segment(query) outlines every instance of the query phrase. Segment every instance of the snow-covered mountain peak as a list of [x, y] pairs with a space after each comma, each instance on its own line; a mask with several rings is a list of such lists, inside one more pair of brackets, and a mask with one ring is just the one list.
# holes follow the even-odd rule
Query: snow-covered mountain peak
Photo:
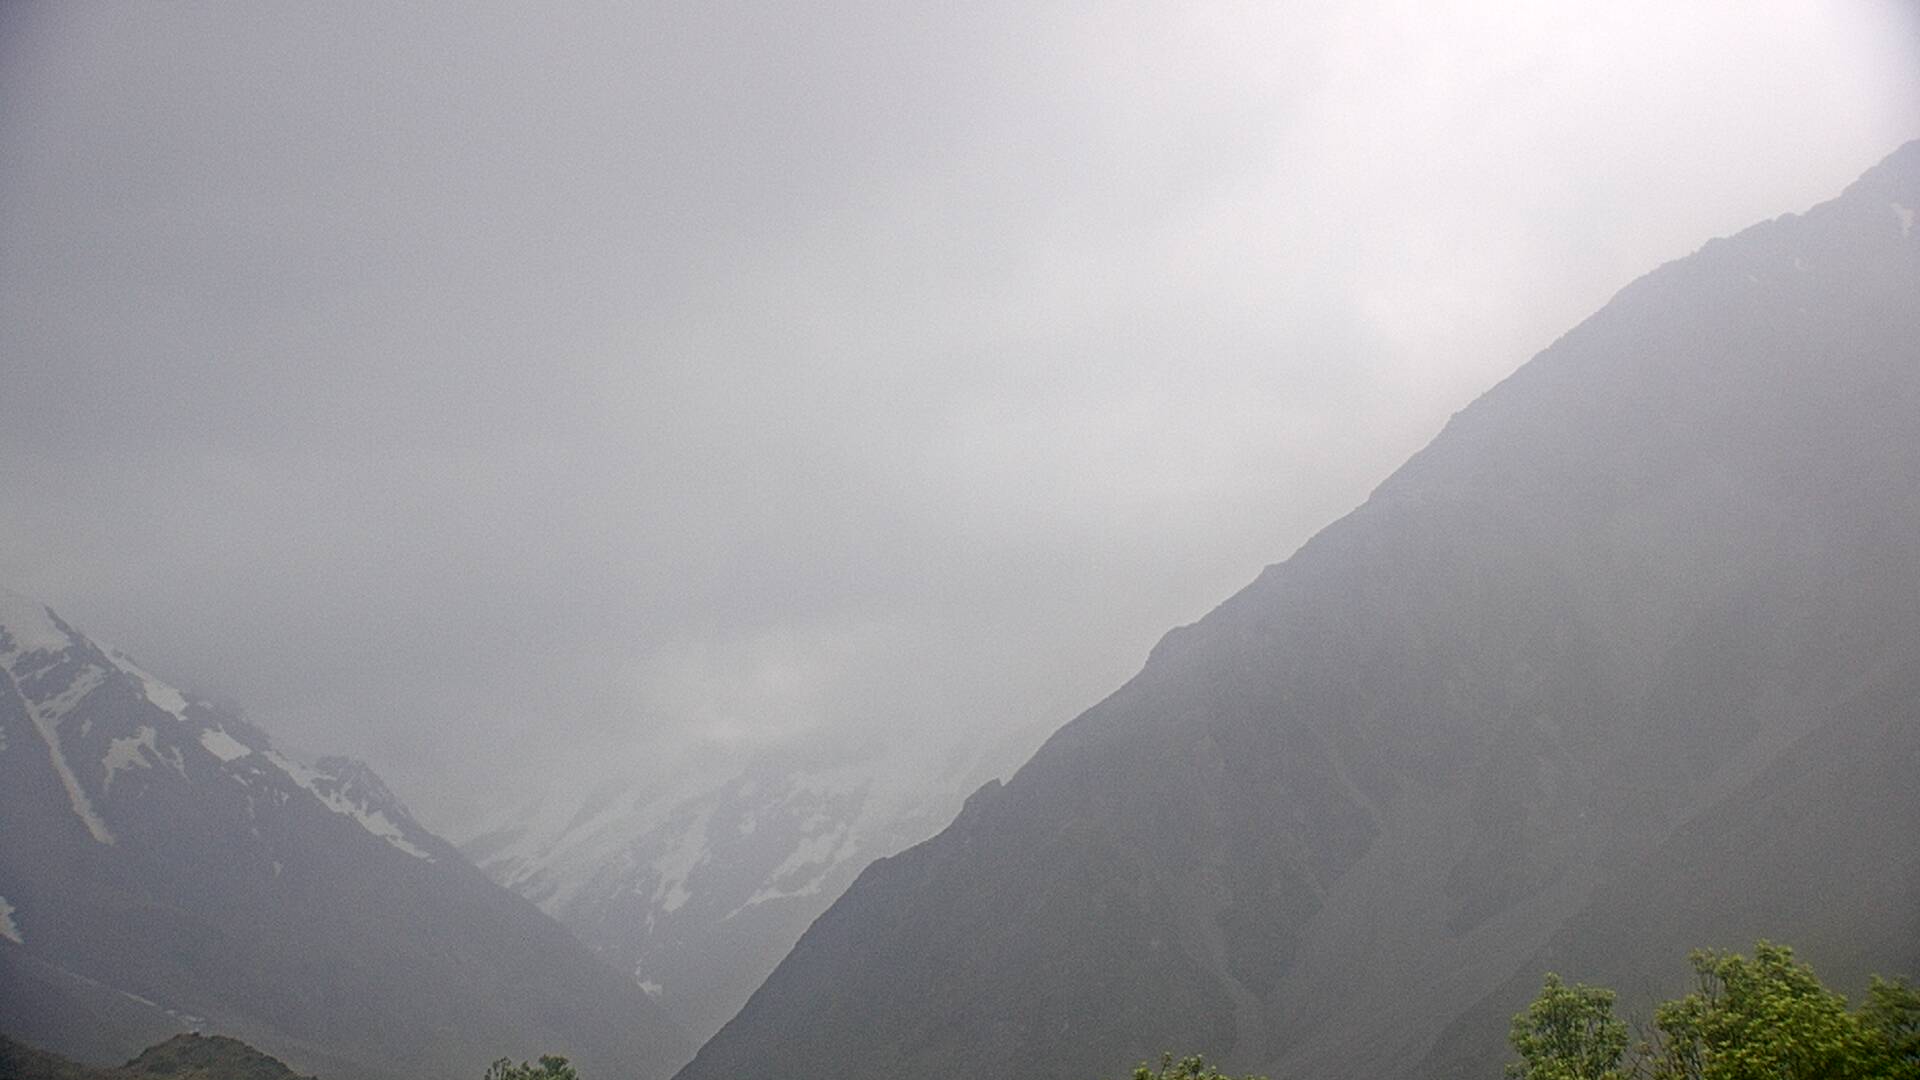
[[326, 756], [315, 761], [315, 769], [329, 779], [339, 795], [358, 804], [399, 810], [405, 813], [405, 808], [373, 769], [361, 760], [343, 756]]
[[553, 792], [530, 804], [508, 808], [478, 827], [461, 848], [491, 876], [533, 900], [670, 1009], [697, 1037], [705, 1037], [731, 1016], [809, 923], [873, 860], [893, 854], [937, 832], [978, 784], [1011, 769], [1044, 733], [1037, 728], [988, 742], [958, 732], [949, 740], [918, 739], [868, 744], [859, 756], [839, 756], [818, 747], [767, 752], [706, 774], [689, 769], [663, 783], [611, 780]]
[[303, 791], [332, 813], [346, 817], [404, 854], [431, 861], [444, 845], [419, 824], [368, 765], [348, 758], [328, 758], [311, 767], [275, 750], [264, 731], [188, 696], [143, 668], [124, 652], [95, 643], [36, 600], [0, 588], [0, 700], [0, 714], [16, 713], [18, 723], [0, 724], [0, 752], [36, 737], [44, 745], [75, 815], [99, 844], [116, 843], [112, 793], [125, 785], [233, 783], [244, 789], [247, 799], [282, 804]]
[[7, 1034], [34, 1032], [101, 1059], [126, 1059], [131, 1032], [209, 1025], [247, 1031], [286, 1053], [327, 1055], [322, 1075], [366, 1079], [460, 1075], [473, 1046], [565, 1047], [601, 1070], [659, 1080], [689, 1049], [657, 1005], [524, 900], [507, 895], [419, 823], [370, 768], [349, 758], [296, 759], [232, 710], [184, 694], [119, 651], [96, 642], [38, 602], [8, 592], [0, 596], [0, 1003]]
[[322, 757], [310, 769], [300, 767], [276, 754], [285, 770], [335, 812], [351, 817], [369, 831], [405, 853], [430, 861], [436, 857], [431, 851], [442, 845], [415, 820], [412, 814], [369, 765], [356, 759], [340, 756]]
[[47, 606], [0, 586], [0, 660], [9, 662], [26, 654], [39, 652], [56, 653], [66, 649], [73, 643], [69, 631]]

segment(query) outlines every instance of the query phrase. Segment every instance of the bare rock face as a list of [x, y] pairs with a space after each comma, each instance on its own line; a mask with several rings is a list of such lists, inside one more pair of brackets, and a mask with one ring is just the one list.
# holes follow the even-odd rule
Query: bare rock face
[[1794, 943], [1832, 982], [1851, 987], [1871, 971], [1920, 971], [1920, 578], [1920, 142], [1906, 146], [1829, 203], [1749, 229], [1647, 275], [1467, 409], [1358, 508], [1201, 621], [1168, 634], [1138, 677], [1058, 732], [1006, 786], [985, 788], [937, 839], [869, 867], [686, 1070], [680, 1080], [1111, 1075], [1164, 1050], [1204, 1050], [1238, 1071], [1325, 1078], [1497, 1075], [1507, 1021], [1548, 968], [1643, 995], [1677, 990], [1690, 946], [1747, 946], [1760, 935]]
[[0, 1001], [0, 1031], [86, 1061], [116, 1061], [184, 1027], [237, 1033], [302, 1069], [340, 1080], [356, 1077], [472, 1077], [493, 1058], [562, 1049], [605, 1073], [659, 1077], [683, 1062], [691, 1046], [652, 1001], [527, 902], [493, 885], [449, 844], [424, 829], [364, 764], [338, 757], [307, 765], [278, 752], [260, 730], [205, 703], [190, 700], [121, 654], [95, 643], [40, 604], [7, 592], [0, 596]]

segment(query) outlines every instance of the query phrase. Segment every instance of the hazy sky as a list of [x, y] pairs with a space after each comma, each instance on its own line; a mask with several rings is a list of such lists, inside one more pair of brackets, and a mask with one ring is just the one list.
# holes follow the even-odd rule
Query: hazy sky
[[0, 582], [38, 597], [174, 681], [231, 697], [284, 742], [368, 758], [434, 823], [567, 770], [707, 761], [749, 747], [1062, 722], [1130, 676], [1165, 629], [1196, 618], [1348, 508], [1465, 404], [1645, 270], [1747, 224], [1823, 200], [1920, 129], [1920, 8], [1911, 2], [1087, 4], [347, 4], [0, 5]]

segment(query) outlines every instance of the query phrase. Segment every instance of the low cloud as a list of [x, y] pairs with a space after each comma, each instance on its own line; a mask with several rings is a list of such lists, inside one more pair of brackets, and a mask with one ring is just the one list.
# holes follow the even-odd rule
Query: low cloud
[[1780, 2], [1525, 9], [1483, 4], [996, 6], [924, 11], [799, 4], [673, 11], [482, 7], [462, 16], [373, 4], [273, 10], [11, 4], [0, 15], [0, 455], [0, 576], [179, 680], [228, 694], [292, 743], [370, 757], [434, 820], [459, 816], [517, 772], [698, 767], [757, 746], [837, 739], [850, 743], [1063, 722], [1133, 672], [1158, 634], [1205, 611], [1353, 504], [1460, 407], [1646, 269], [1750, 222], [1814, 203], [1920, 130], [1920, 25], [1908, 4]]

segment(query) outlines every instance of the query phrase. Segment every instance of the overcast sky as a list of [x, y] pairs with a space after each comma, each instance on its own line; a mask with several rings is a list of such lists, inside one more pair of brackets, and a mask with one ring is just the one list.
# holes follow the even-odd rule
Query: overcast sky
[[1061, 723], [1121, 683], [1169, 627], [1195, 619], [1352, 506], [1461, 407], [1641, 273], [1742, 226], [1825, 199], [1920, 128], [1920, 10], [1912, 2], [1051, 4], [297, 4], [0, 5], [0, 582], [33, 595], [175, 682], [233, 699], [284, 742], [368, 758], [436, 825], [499, 793], [601, 768], [717, 762], [744, 749]]

